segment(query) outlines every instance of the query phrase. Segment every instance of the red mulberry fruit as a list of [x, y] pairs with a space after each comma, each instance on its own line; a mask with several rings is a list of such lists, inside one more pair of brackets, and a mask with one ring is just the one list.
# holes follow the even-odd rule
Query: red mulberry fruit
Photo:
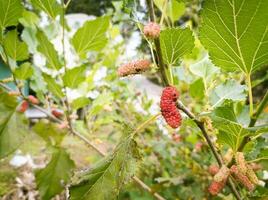
[[236, 165], [233, 165], [230, 169], [231, 173], [234, 175], [235, 179], [239, 182], [250, 191], [253, 191], [255, 187], [253, 183], [251, 183], [251, 182], [247, 176], [242, 173]]
[[27, 101], [23, 101], [18, 109], [18, 112], [24, 113], [28, 108], [29, 107], [29, 103]]
[[220, 192], [224, 187], [226, 183], [226, 180], [223, 180], [225, 181], [219, 182], [213, 181], [209, 187], [208, 190], [211, 195], [216, 195], [220, 193]]
[[35, 97], [31, 95], [28, 96], [28, 101], [33, 104], [39, 104], [39, 100]]
[[209, 166], [208, 171], [208, 172], [213, 176], [219, 172], [219, 166], [215, 164], [213, 164]]
[[146, 59], [141, 59], [143, 60], [139, 60], [127, 63], [123, 65], [118, 68], [117, 72], [120, 77], [122, 77], [130, 75], [138, 74], [146, 71], [150, 69], [151, 65], [151, 63], [150, 61]]
[[146, 37], [149, 38], [154, 39], [159, 37], [160, 33], [161, 29], [160, 31], [160, 27], [157, 23], [151, 22], [148, 23], [148, 24], [144, 26], [143, 32]]
[[181, 115], [179, 111], [176, 106], [176, 102], [179, 96], [179, 93], [175, 87], [171, 86], [167, 87], [163, 90], [160, 103], [161, 112], [163, 117], [170, 127], [174, 128], [178, 128], [181, 124]]
[[62, 117], [63, 116], [63, 112], [60, 110], [56, 109], [52, 109], [51, 113], [53, 113], [51, 114], [58, 118]]
[[214, 180], [214, 181], [219, 182], [221, 182], [227, 179], [230, 173], [230, 172], [229, 168], [224, 165], [220, 168], [220, 169], [216, 175], [215, 173]]

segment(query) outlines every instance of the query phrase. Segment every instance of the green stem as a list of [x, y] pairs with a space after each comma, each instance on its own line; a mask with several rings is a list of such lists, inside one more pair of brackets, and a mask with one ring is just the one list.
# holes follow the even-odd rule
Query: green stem
[[252, 90], [251, 79], [250, 74], [247, 74], [246, 76], [247, 80], [248, 90], [249, 99], [250, 109], [250, 116], [254, 115], [253, 114], [253, 99]]

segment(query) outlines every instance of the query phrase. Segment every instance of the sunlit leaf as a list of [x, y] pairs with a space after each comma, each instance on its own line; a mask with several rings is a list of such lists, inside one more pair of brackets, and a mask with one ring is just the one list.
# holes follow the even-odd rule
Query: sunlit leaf
[[190, 29], [189, 29], [170, 28], [165, 30], [161, 31], [160, 37], [160, 41], [162, 50], [163, 57], [166, 64], [173, 65], [178, 64], [183, 55], [190, 53], [194, 46], [194, 38]]
[[237, 70], [243, 71], [244, 73], [249, 74], [268, 63], [268, 55], [267, 51], [268, 47], [268, 0], [262, 0], [206, 0], [203, 7], [202, 14], [203, 21], [200, 33], [200, 38], [203, 45], [208, 49], [210, 57], [216, 65], [224, 69], [232, 71]]
[[203, 79], [199, 78], [201, 79], [198, 79], [191, 84], [190, 87], [190, 94], [193, 98], [202, 99], [204, 97], [205, 93], [205, 88], [204, 84]]
[[31, 0], [32, 3], [34, 7], [35, 7], [40, 10], [44, 11], [49, 16], [54, 19], [55, 19], [56, 16], [60, 14], [61, 8], [61, 7], [57, 2], [57, 0]]
[[52, 78], [52, 77], [48, 75], [43, 73], [42, 75], [44, 79], [47, 84], [48, 90], [53, 93], [56, 97], [61, 98], [64, 96], [64, 92], [63, 94], [61, 86]]
[[39, 170], [35, 173], [37, 186], [40, 193], [41, 197], [42, 200], [49, 200], [57, 194], [61, 193], [64, 189], [66, 184], [69, 182], [72, 172], [72, 171], [75, 166], [73, 161], [71, 160], [69, 155], [64, 149], [60, 148], [55, 148], [54, 146], [52, 157], [50, 161], [44, 169]]
[[86, 75], [85, 77], [86, 65], [82, 65], [82, 66], [67, 70], [64, 75], [63, 78], [64, 85], [70, 88], [77, 88], [84, 80], [85, 82]]
[[14, 73], [17, 79], [25, 80], [31, 77], [32, 76], [34, 71], [32, 66], [29, 62], [25, 62], [27, 63], [24, 63], [17, 68], [15, 69]]
[[85, 97], [81, 97], [79, 98], [78, 98], [74, 100], [73, 101], [71, 104], [72, 108], [76, 110], [77, 109], [81, 108], [89, 104], [90, 102], [89, 98]]

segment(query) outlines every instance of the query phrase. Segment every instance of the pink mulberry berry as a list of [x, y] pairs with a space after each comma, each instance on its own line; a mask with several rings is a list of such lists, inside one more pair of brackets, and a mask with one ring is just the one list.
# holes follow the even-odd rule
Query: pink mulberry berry
[[149, 22], [146, 26], [145, 24], [143, 31], [145, 36], [148, 38], [154, 39], [159, 37], [160, 33], [161, 29], [160, 31], [160, 27], [157, 23], [151, 22]]
[[33, 104], [39, 104], [39, 100], [35, 97], [31, 95], [28, 96], [28, 101]]
[[29, 107], [29, 103], [28, 102], [24, 100], [21, 104], [18, 109], [18, 112], [24, 113], [28, 108]]
[[117, 72], [120, 77], [122, 77], [130, 75], [138, 74], [146, 71], [150, 69], [151, 65], [151, 63], [150, 61], [146, 59], [142, 59], [142, 60], [133, 61], [125, 64], [123, 65], [118, 68]]
[[209, 166], [208, 171], [212, 176], [213, 176], [218, 173], [219, 169], [219, 166], [215, 164], [213, 164]]
[[178, 128], [181, 124], [181, 115], [179, 111], [176, 106], [176, 102], [179, 96], [179, 93], [176, 88], [172, 86], [165, 87], [162, 93], [160, 104], [162, 115], [165, 119], [169, 126], [170, 126], [173, 128]]
[[208, 190], [211, 195], [215, 195], [219, 194], [222, 189], [224, 188], [226, 181], [225, 179], [224, 181], [220, 182], [212, 181], [212, 182], [209, 187]]
[[221, 182], [227, 179], [230, 173], [230, 172], [229, 168], [224, 165], [220, 168], [220, 169], [216, 175], [215, 173], [214, 180], [217, 182]]
[[251, 182], [246, 175], [243, 174], [236, 165], [233, 165], [230, 169], [231, 173], [233, 174], [237, 181], [241, 183], [244, 186], [250, 191], [253, 191], [254, 189], [254, 184], [252, 183]]

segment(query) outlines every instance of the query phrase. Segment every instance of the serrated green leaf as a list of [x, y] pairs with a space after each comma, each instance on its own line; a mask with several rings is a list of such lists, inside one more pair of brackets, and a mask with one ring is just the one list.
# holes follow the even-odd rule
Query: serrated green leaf
[[33, 128], [33, 129], [35, 132], [36, 133], [50, 145], [57, 145], [61, 144], [61, 143], [63, 139], [66, 134], [66, 130], [64, 129], [59, 129], [57, 125], [53, 123], [45, 121], [39, 121], [38, 124], [37, 122]]
[[[133, 174], [134, 174], [137, 163], [136, 163], [139, 156], [137, 145], [133, 139], [127, 134], [118, 145], [113, 153], [109, 156], [108, 156], [87, 172], [81, 175], [77, 183], [72, 185], [70, 189], [70, 200], [90, 200], [92, 199], [97, 200], [109, 200], [116, 199], [123, 184], [128, 181]], [[105, 188], [102, 187], [105, 186]]]
[[198, 62], [191, 65], [190, 66], [190, 71], [197, 76], [201, 77], [207, 82], [211, 80], [212, 76], [218, 73], [219, 73], [219, 68], [215, 67], [211, 62], [207, 56]]
[[21, 0], [0, 0], [0, 29], [4, 30], [5, 28], [6, 27], [16, 25], [18, 24], [18, 19], [22, 16], [23, 8], [22, 3], [21, 5]]
[[82, 66], [67, 70], [64, 75], [63, 78], [64, 85], [68, 87], [74, 89], [72, 88], [76, 88], [84, 81], [85, 81], [86, 76], [85, 78], [86, 65], [82, 65]]
[[205, 0], [202, 13], [203, 22], [200, 31], [200, 39], [203, 45], [208, 49], [210, 57], [215, 64], [223, 69], [232, 71], [236, 70], [240, 70], [247, 74], [249, 74], [266, 64], [268, 64], [268, 56], [267, 52], [268, 46], [268, 0], [228, 0], [230, 1], [222, 0]]
[[32, 76], [34, 71], [32, 67], [31, 63], [27, 62], [25, 63], [24, 63], [17, 68], [15, 69], [14, 74], [17, 79], [25, 80], [31, 77]]
[[184, 14], [185, 10], [185, 4], [183, 2], [179, 2], [175, 0], [170, 0], [172, 1], [169, 1], [167, 8], [167, 14], [170, 18], [172, 21], [173, 22], [174, 22], [180, 19], [180, 17]]
[[53, 148], [53, 152], [52, 157], [50, 161], [44, 169], [39, 170], [35, 173], [37, 186], [40, 193], [41, 197], [42, 200], [49, 200], [56, 195], [60, 193], [64, 190], [65, 185], [69, 182], [72, 172], [75, 166], [74, 162], [71, 159], [69, 155], [64, 149], [60, 148]]
[[17, 61], [21, 61], [26, 59], [29, 57], [27, 44], [19, 40], [17, 30], [11, 30], [13, 31], [9, 31], [6, 35], [3, 42], [5, 51], [8, 56]]
[[50, 17], [53, 19], [55, 19], [57, 15], [59, 15], [61, 11], [61, 7], [57, 2], [56, 0], [31, 0], [32, 5], [36, 8], [45, 12]]
[[17, 103], [15, 97], [12, 97], [0, 90], [0, 159], [12, 153], [22, 144], [23, 140], [27, 133], [27, 121], [24, 116], [23, 114], [16, 112]]
[[45, 56], [46, 60], [47, 67], [57, 70], [59, 70], [62, 66], [59, 60], [58, 55], [53, 45], [48, 39], [46, 35], [41, 31], [38, 31], [36, 35], [37, 39], [39, 44], [38, 45], [37, 50]]
[[220, 106], [225, 100], [240, 101], [241, 101], [245, 100], [246, 96], [245, 92], [246, 88], [246, 86], [240, 84], [233, 80], [230, 80], [216, 87], [211, 93], [209, 99], [210, 97], [210, 101], [214, 108], [215, 107]]
[[199, 78], [201, 79], [198, 79], [191, 84], [190, 87], [190, 95], [194, 98], [198, 99], [202, 99], [205, 95], [205, 88], [204, 84], [203, 79]]
[[106, 35], [105, 34], [109, 26], [110, 17], [99, 17], [97, 19], [85, 22], [83, 26], [79, 29], [77, 31], [74, 36], [72, 40], [73, 45], [76, 51], [79, 55], [80, 57], [84, 57], [84, 55], [89, 51], [93, 51], [91, 50], [97, 51], [101, 50], [106, 45], [107, 41]]
[[52, 77], [48, 75], [43, 73], [42, 75], [44, 79], [47, 84], [48, 90], [57, 97], [60, 98], [64, 97], [64, 93], [62, 91], [61, 86], [57, 83], [56, 82]]
[[185, 29], [174, 28], [170, 28], [160, 32], [160, 40], [162, 51], [163, 57], [166, 64], [173, 65], [178, 64], [182, 56], [183, 56], [188, 53], [190, 53], [194, 46], [194, 38], [191, 30], [187, 28]]
[[79, 98], [78, 98], [74, 100], [73, 101], [71, 104], [72, 108], [75, 110], [76, 110], [85, 106], [89, 104], [90, 102], [89, 98], [85, 97], [81, 97]]

